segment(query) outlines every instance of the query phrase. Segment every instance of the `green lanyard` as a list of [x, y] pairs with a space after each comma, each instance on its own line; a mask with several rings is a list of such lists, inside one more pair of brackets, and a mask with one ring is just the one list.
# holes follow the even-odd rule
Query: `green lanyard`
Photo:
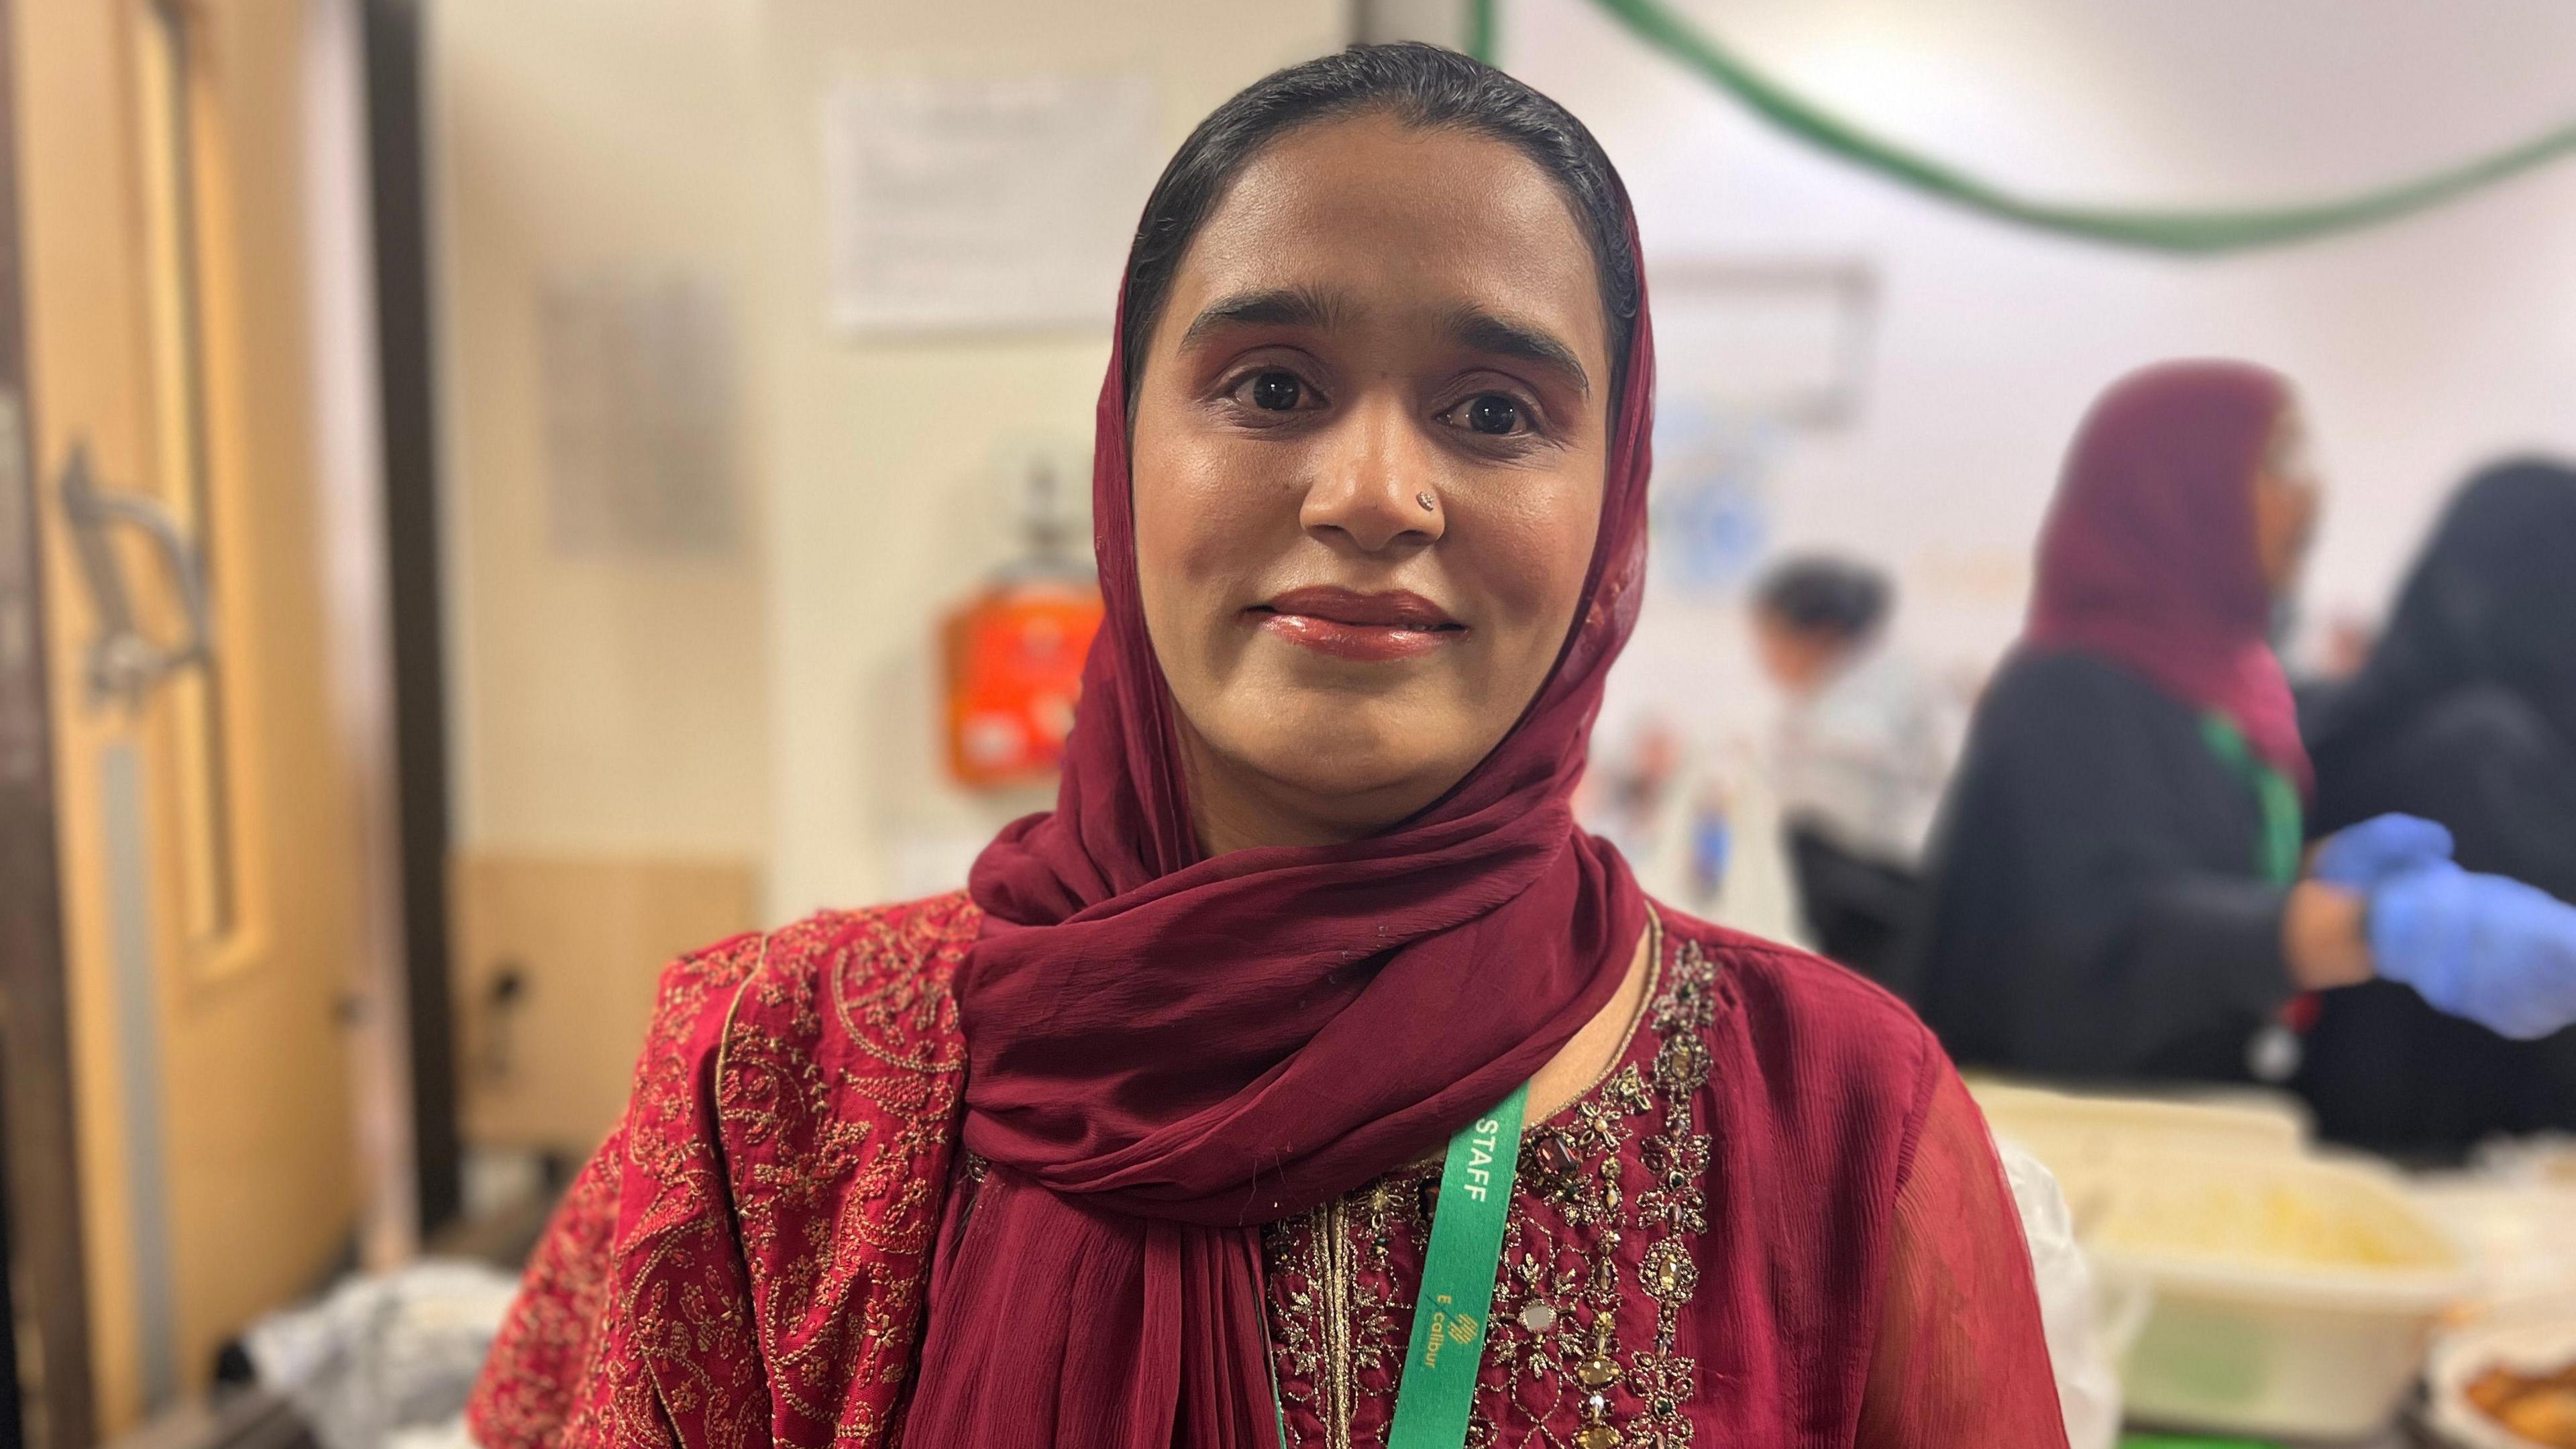
[[[1387, 1444], [1389, 1449], [1457, 1449], [1464, 1445], [1512, 1194], [1528, 1088], [1525, 1083], [1488, 1114], [1455, 1134], [1447, 1151], [1413, 1324]], [[1274, 1367], [1272, 1387], [1282, 1449], [1286, 1449], [1286, 1413], [1279, 1399]]]
[[2256, 795], [2262, 816], [2256, 842], [2256, 861], [2266, 878], [2277, 885], [2290, 885], [2298, 879], [2304, 843], [2303, 805], [2298, 789], [2284, 773], [2256, 758], [2242, 730], [2224, 714], [2210, 713], [2201, 717], [2202, 738], [2217, 757], [2246, 780]]
[[1389, 1449], [1458, 1449], [1465, 1441], [1513, 1189], [1527, 1092], [1525, 1083], [1488, 1114], [1455, 1134], [1448, 1148], [1407, 1352], [1387, 1444]]

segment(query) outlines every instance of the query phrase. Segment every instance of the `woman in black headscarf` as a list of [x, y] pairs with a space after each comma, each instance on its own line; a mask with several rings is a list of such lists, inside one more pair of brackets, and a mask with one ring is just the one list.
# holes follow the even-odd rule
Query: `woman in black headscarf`
[[[2310, 828], [2321, 835], [2387, 811], [2426, 817], [2450, 828], [2462, 866], [2526, 881], [2564, 900], [2576, 901], [2576, 468], [2543, 460], [2518, 460], [2481, 471], [2456, 495], [2404, 588], [2385, 635], [2356, 679], [2311, 698], [2301, 713], [2318, 788]], [[2382, 984], [2331, 994], [2311, 1041], [2304, 1081], [2329, 1133], [2349, 1125], [2326, 1117], [2371, 1121], [2395, 1148], [2458, 1146], [2484, 1129], [2576, 1128], [2576, 1030], [2532, 1042], [2509, 1042], [2471, 1023], [2434, 1012], [2409, 991]]]

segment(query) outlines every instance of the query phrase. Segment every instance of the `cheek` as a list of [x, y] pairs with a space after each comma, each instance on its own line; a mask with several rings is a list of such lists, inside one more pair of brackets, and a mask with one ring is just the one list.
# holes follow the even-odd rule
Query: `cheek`
[[2313, 497], [2303, 491], [2274, 485], [2265, 489], [2258, 497], [2257, 519], [2258, 543], [2267, 563], [2276, 567], [2290, 562], [2304, 545], [2316, 513]]
[[1757, 626], [1752, 634], [1757, 659], [1767, 677], [1777, 682], [1784, 682], [1788, 677], [1789, 669], [1784, 648], [1772, 629], [1767, 626]]
[[[1247, 469], [1246, 462], [1219, 441], [1176, 428], [1149, 428], [1149, 418], [1139, 418], [1132, 477], [1140, 595], [1149, 628], [1170, 672], [1177, 653], [1198, 653], [1190, 641], [1204, 641], [1209, 631], [1254, 599], [1248, 597], [1265, 563], [1277, 553], [1276, 487]], [[1288, 511], [1293, 533], [1293, 504]]]
[[1462, 547], [1453, 565], [1473, 577], [1503, 635], [1503, 653], [1526, 664], [1533, 657], [1542, 671], [1553, 658], [1573, 622], [1573, 613], [1590, 563], [1599, 526], [1600, 484], [1577, 476], [1530, 480], [1481, 510], [1457, 536]]
[[2303, 542], [2318, 524], [2324, 510], [2323, 493], [2313, 489], [2303, 489], [2299, 497], [2297, 527]]

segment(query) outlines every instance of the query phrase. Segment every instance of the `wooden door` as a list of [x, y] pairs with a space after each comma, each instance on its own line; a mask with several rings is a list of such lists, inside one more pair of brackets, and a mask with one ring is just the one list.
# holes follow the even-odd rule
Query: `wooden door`
[[256, 1316], [320, 1286], [359, 1228], [362, 1172], [348, 1016], [368, 988], [373, 875], [366, 763], [334, 652], [350, 599], [319, 476], [330, 454], [329, 375], [316, 364], [313, 146], [308, 0], [13, 0], [10, 8], [30, 438], [44, 537], [43, 595], [85, 1271], [98, 1429], [111, 1434], [205, 1381], [217, 1346]]

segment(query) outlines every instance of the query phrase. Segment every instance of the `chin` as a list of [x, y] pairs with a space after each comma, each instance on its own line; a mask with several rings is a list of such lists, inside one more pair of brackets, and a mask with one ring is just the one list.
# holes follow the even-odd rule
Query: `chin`
[[1474, 765], [1473, 756], [1461, 758], [1451, 749], [1424, 747], [1447, 744], [1454, 731], [1418, 730], [1371, 718], [1372, 711], [1335, 700], [1329, 706], [1306, 710], [1281, 710], [1253, 722], [1219, 747], [1254, 772], [1317, 803], [1347, 800], [1353, 820], [1374, 820], [1389, 799], [1435, 796]]

